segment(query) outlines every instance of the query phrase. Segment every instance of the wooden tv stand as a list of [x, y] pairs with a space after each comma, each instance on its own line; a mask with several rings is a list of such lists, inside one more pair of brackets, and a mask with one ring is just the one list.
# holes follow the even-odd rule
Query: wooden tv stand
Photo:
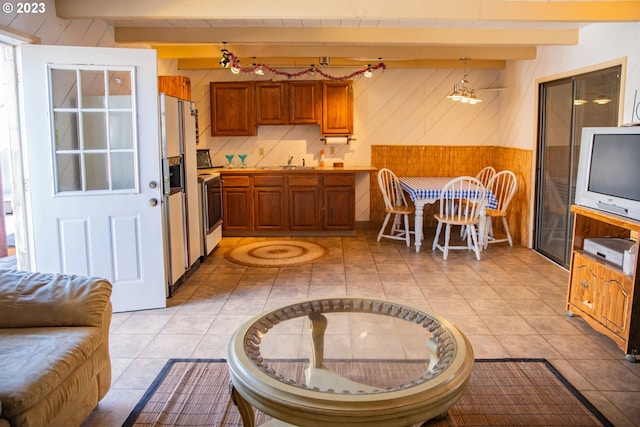
[[570, 210], [575, 214], [574, 221], [570, 274], [567, 301], [567, 312], [569, 316], [577, 315], [584, 318], [591, 327], [611, 338], [625, 352], [627, 361], [634, 363], [640, 349], [640, 289], [638, 263], [638, 251], [636, 245], [635, 260], [632, 275], [624, 274], [620, 267], [583, 250], [584, 238], [601, 237], [617, 237], [637, 239], [640, 228], [640, 222], [581, 206], [573, 205]]

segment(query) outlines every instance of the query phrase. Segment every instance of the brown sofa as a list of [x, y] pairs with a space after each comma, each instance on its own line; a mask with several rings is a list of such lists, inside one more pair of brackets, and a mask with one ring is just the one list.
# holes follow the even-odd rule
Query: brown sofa
[[109, 328], [112, 314], [111, 297], [112, 287], [109, 282], [101, 279], [78, 276], [45, 274], [0, 269], [0, 427], [59, 426], [71, 427], [80, 425], [110, 388], [111, 370], [108, 344]]

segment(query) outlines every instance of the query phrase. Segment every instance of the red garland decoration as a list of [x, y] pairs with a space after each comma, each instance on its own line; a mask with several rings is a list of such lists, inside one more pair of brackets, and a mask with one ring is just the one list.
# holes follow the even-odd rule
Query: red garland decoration
[[370, 65], [363, 69], [341, 77], [336, 77], [326, 73], [319, 69], [313, 66], [301, 71], [294, 73], [290, 73], [278, 70], [267, 65], [263, 64], [255, 64], [251, 67], [243, 67], [239, 65], [240, 61], [238, 59], [233, 53], [230, 52], [226, 54], [230, 60], [231, 67], [235, 68], [244, 73], [254, 73], [257, 69], [262, 68], [263, 70], [267, 70], [276, 75], [285, 76], [289, 79], [299, 77], [308, 74], [316, 73], [327, 79], [338, 81], [345, 80], [349, 80], [355, 77], [363, 74], [368, 71], [373, 71], [379, 69], [386, 69], [386, 64], [381, 62], [374, 66]]

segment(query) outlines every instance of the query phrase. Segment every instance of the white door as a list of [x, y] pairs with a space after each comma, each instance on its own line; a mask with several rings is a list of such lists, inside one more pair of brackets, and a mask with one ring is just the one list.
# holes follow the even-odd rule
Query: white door
[[22, 124], [27, 208], [29, 223], [30, 268], [34, 271], [62, 273], [104, 277], [114, 285], [112, 300], [115, 312], [166, 307], [166, 283], [163, 265], [162, 187], [161, 183], [156, 56], [154, 50], [27, 45], [18, 49], [19, 88], [22, 102]]

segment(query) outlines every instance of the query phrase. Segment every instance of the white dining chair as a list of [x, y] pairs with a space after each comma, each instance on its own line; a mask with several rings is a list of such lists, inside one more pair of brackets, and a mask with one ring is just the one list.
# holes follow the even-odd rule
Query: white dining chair
[[491, 166], [487, 166], [482, 169], [476, 174], [476, 178], [486, 187], [490, 181], [496, 173], [496, 170]]
[[[492, 209], [486, 208], [486, 218], [485, 231], [484, 246], [486, 249], [489, 243], [508, 242], [511, 247], [513, 243], [507, 220], [507, 210], [515, 194], [517, 187], [517, 179], [514, 173], [508, 170], [504, 170], [496, 174], [489, 182], [487, 186], [487, 190], [493, 192], [497, 202], [497, 207]], [[493, 232], [492, 218], [501, 218], [506, 234], [506, 238], [496, 239]]]
[[[377, 237], [377, 241], [380, 241], [382, 237], [398, 240], [405, 240], [407, 246], [410, 246], [410, 235], [415, 233], [409, 229], [409, 215], [414, 213], [414, 208], [408, 205], [406, 198], [397, 177], [390, 169], [383, 168], [379, 170], [377, 177], [380, 189], [384, 199], [386, 215]], [[386, 228], [390, 220], [393, 214], [393, 220], [389, 234], [385, 234]], [[404, 223], [404, 228], [401, 227], [401, 218]]]
[[[479, 171], [475, 176], [482, 184], [486, 188], [489, 182], [493, 177], [496, 173], [496, 169], [491, 166], [486, 166]], [[466, 235], [466, 227], [462, 226], [460, 230], [460, 235], [465, 238]]]
[[[481, 181], [474, 177], [464, 176], [450, 180], [443, 188], [439, 200], [440, 204], [439, 213], [434, 214], [434, 218], [438, 221], [433, 243], [432, 250], [438, 249], [443, 252], [443, 258], [447, 260], [449, 250], [456, 249], [474, 250], [477, 260], [480, 260], [480, 251], [477, 227], [480, 220], [480, 212], [485, 202], [486, 190]], [[451, 230], [452, 226], [466, 227], [465, 246], [458, 246], [450, 245]], [[444, 244], [439, 244], [440, 234], [444, 225]]]

